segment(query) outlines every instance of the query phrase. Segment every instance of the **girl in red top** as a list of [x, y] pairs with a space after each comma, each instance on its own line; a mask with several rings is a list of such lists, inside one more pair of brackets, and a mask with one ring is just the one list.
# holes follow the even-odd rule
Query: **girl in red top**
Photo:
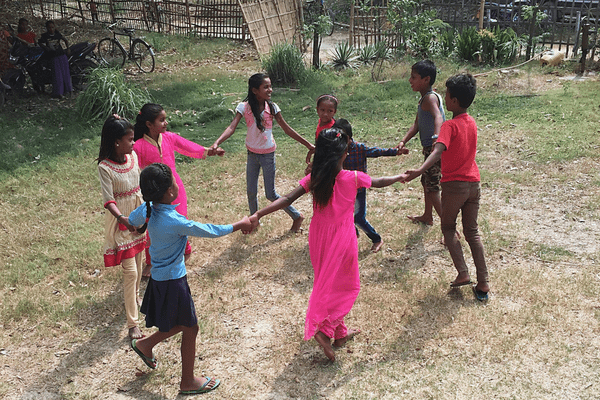
[[30, 44], [36, 44], [36, 34], [30, 28], [28, 20], [24, 18], [19, 18], [18, 25], [17, 36], [25, 41]]

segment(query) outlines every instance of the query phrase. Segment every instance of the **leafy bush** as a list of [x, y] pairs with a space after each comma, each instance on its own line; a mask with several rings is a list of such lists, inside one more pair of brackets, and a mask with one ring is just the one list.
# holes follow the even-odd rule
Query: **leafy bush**
[[121, 69], [117, 68], [96, 68], [90, 72], [87, 89], [77, 98], [77, 107], [80, 115], [86, 117], [91, 120], [98, 119], [104, 119], [114, 113], [118, 114], [129, 119], [133, 118], [141, 107], [146, 103], [150, 101], [150, 96], [148, 92], [125, 81], [124, 75]]
[[462, 59], [467, 61], [471, 61], [476, 60], [481, 50], [481, 37], [477, 31], [474, 27], [468, 27], [461, 32], [456, 41], [456, 47], [457, 55]]
[[448, 57], [454, 52], [455, 48], [455, 43], [456, 31], [453, 29], [449, 30], [445, 30], [440, 36], [439, 40], [440, 50], [440, 55], [444, 57]]
[[374, 62], [376, 58], [376, 53], [375, 46], [371, 44], [369, 44], [357, 50], [357, 60], [361, 62], [363, 64], [368, 65]]
[[272, 47], [270, 53], [262, 61], [262, 67], [268, 74], [274, 83], [289, 84], [301, 82], [306, 76], [306, 68], [304, 63], [302, 54], [298, 48], [292, 44], [283, 42]]
[[412, 0], [389, 0], [387, 11], [387, 18], [391, 28], [388, 29], [388, 34], [396, 37], [398, 43], [404, 44], [405, 49], [417, 57], [422, 58], [428, 58], [440, 53], [440, 43], [434, 39], [440, 36], [442, 32], [450, 28], [450, 25], [437, 18], [436, 10], [423, 10], [420, 1]]
[[504, 64], [512, 62], [516, 59], [524, 43], [523, 39], [519, 38], [515, 32], [510, 28], [503, 30], [497, 26], [491, 31], [483, 30], [479, 33], [481, 37], [481, 54], [483, 62], [489, 64]]
[[355, 53], [355, 49], [346, 41], [337, 44], [332, 52], [333, 57], [331, 61], [332, 65], [336, 68], [341, 69], [351, 68], [354, 66], [353, 64], [356, 58]]

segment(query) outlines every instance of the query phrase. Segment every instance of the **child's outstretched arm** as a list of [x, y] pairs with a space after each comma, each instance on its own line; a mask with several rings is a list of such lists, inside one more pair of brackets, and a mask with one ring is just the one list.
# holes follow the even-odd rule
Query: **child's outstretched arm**
[[399, 174], [399, 175], [380, 177], [375, 178], [371, 178], [371, 187], [376, 188], [380, 188], [389, 186], [397, 182], [402, 182], [407, 178], [406, 174]]
[[[314, 150], [316, 147], [301, 136], [292, 128], [291, 128], [283, 118], [281, 111], [275, 115], [275, 119], [280, 126], [286, 134], [295, 140], [302, 144], [310, 151]], [[307, 156], [307, 160], [309, 160], [310, 152]]]
[[405, 172], [406, 178], [401, 181], [403, 182], [408, 182], [414, 179], [422, 174], [434, 164], [441, 158], [441, 154], [446, 150], [446, 146], [441, 143], [435, 143], [433, 150], [426, 160], [418, 169], [414, 170], [409, 170]]
[[[215, 154], [220, 155], [219, 152], [219, 145], [232, 136], [236, 129], [243, 115], [236, 111], [236, 115], [231, 123], [214, 143], [208, 150], [209, 155]], [[224, 155], [224, 150], [223, 153]]]
[[406, 148], [405, 147], [406, 143], [415, 136], [419, 129], [418, 124], [418, 116], [415, 117], [415, 121], [413, 124], [408, 130], [403, 138], [399, 143], [397, 147], [399, 151], [401, 151]]
[[252, 224], [252, 230], [254, 230], [258, 225], [259, 220], [264, 216], [286, 207], [292, 204], [293, 202], [306, 193], [306, 190], [300, 185], [289, 193], [283, 196], [271, 203], [267, 206], [259, 210], [251, 216], [250, 215], [250, 220]]
[[252, 229], [252, 224], [248, 216], [244, 216], [241, 220], [232, 224], [234, 232], [238, 230], [243, 230], [241, 231], [245, 234], [249, 233]]

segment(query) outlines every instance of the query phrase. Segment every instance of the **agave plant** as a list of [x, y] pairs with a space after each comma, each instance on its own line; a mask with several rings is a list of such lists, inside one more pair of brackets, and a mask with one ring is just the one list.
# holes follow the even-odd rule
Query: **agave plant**
[[355, 54], [356, 52], [354, 48], [346, 41], [337, 44], [332, 52], [332, 58], [331, 62], [335, 68], [340, 69], [352, 68], [354, 66], [353, 64], [356, 58]]
[[363, 64], [368, 65], [374, 62], [376, 58], [376, 53], [375, 46], [371, 44], [368, 44], [357, 51], [358, 55], [357, 56], [357, 60], [361, 62]]

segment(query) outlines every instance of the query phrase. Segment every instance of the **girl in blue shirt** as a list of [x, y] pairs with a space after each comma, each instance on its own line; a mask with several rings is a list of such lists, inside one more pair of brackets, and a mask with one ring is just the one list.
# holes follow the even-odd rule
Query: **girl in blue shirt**
[[157, 361], [153, 354], [153, 346], [182, 331], [181, 351], [182, 361], [182, 376], [180, 386], [180, 394], [198, 394], [216, 389], [221, 382], [217, 379], [206, 377], [195, 377], [194, 372], [196, 338], [199, 330], [194, 304], [187, 281], [184, 254], [188, 236], [209, 237], [219, 237], [240, 229], [245, 232], [251, 231], [251, 224], [247, 216], [232, 225], [222, 225], [204, 224], [189, 220], [175, 210], [176, 205], [170, 204], [177, 198], [179, 189], [170, 168], [166, 164], [155, 163], [146, 167], [140, 174], [140, 186], [144, 203], [130, 214], [129, 221], [133, 226], [142, 226], [137, 231], [143, 233], [147, 228], [151, 239], [150, 253], [152, 261], [151, 274], [140, 311], [146, 315], [146, 327], [156, 326], [159, 330], [148, 337], [132, 340], [131, 347], [137, 353], [147, 366], [153, 369], [157, 367]]

